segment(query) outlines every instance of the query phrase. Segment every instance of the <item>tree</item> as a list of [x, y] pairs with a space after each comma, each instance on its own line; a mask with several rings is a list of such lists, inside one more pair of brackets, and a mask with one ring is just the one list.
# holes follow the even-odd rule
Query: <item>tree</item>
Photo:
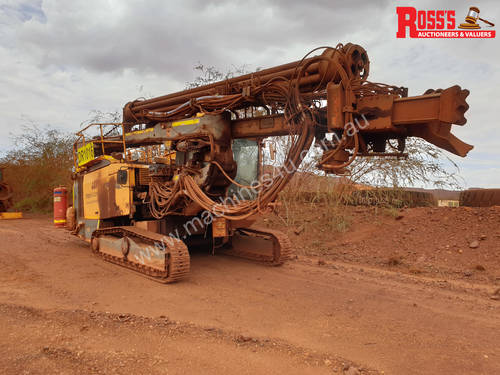
[[461, 188], [461, 184], [458, 165], [449, 158], [445, 156], [443, 151], [437, 147], [419, 138], [407, 138], [405, 151], [408, 157], [358, 157], [349, 168], [350, 172], [350, 180], [354, 182], [376, 186], [395, 187], [409, 187], [421, 184], [438, 188], [446, 188], [457, 189]]
[[17, 209], [35, 211], [50, 211], [51, 207], [53, 188], [60, 185], [71, 186], [71, 169], [73, 165], [72, 147], [74, 140], [73, 135], [49, 126], [42, 127], [32, 124], [22, 126], [20, 133], [12, 136], [12, 142], [14, 146], [0, 161], [6, 167], [5, 180], [13, 187], [15, 205]]
[[193, 68], [198, 74], [192, 82], [186, 82], [186, 89], [190, 89], [228, 79], [241, 75], [248, 73], [247, 66], [245, 65], [238, 67], [233, 66], [233, 67], [224, 73], [220, 70], [213, 66], [206, 66], [200, 63], [199, 63]]

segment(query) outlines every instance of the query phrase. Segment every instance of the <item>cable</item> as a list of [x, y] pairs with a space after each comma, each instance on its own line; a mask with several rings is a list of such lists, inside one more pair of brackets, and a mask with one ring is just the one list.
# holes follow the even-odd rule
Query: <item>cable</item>
[[[218, 162], [213, 159], [213, 146], [209, 162], [215, 165], [230, 182], [242, 188], [251, 188], [259, 191], [257, 199], [235, 202], [228, 204], [223, 201], [217, 202], [208, 196], [196, 182], [187, 169], [181, 169], [177, 182], [168, 184], [150, 183], [149, 193], [151, 214], [158, 219], [171, 214], [180, 214], [182, 207], [191, 201], [217, 216], [232, 220], [242, 220], [259, 212], [276, 198], [293, 176], [313, 143], [318, 114], [314, 102], [326, 96], [326, 89], [329, 79], [341, 84], [345, 93], [345, 103], [350, 103], [353, 95], [362, 96], [380, 92], [389, 93], [397, 92], [400, 88], [365, 81], [367, 75], [368, 67], [362, 76], [353, 74], [346, 52], [353, 46], [340, 44], [336, 47], [320, 47], [311, 51], [293, 67], [292, 75], [287, 76], [275, 75], [266, 81], [257, 85], [251, 87], [251, 95], [242, 92], [225, 95], [213, 95], [194, 98], [170, 111], [145, 111], [141, 114], [147, 119], [166, 121], [171, 121], [174, 116], [189, 117], [198, 112], [217, 114], [227, 111], [235, 111], [254, 106], [270, 107], [282, 113], [288, 126], [291, 144], [282, 167], [269, 185], [246, 186], [238, 183], [230, 177]], [[344, 111], [345, 126], [341, 140], [335, 149], [329, 151], [319, 163], [323, 165], [333, 158], [335, 154], [349, 145], [353, 145], [352, 153], [346, 162], [336, 165], [329, 165], [329, 168], [338, 169], [344, 168], [353, 162], [359, 152], [359, 136], [356, 131], [352, 136], [347, 131], [347, 124], [354, 124], [352, 111]], [[321, 65], [327, 63], [323, 75], [311, 80], [312, 67], [316, 66], [319, 73]], [[334, 50], [330, 56], [324, 55], [307, 58], [310, 54], [320, 49], [330, 50]]]

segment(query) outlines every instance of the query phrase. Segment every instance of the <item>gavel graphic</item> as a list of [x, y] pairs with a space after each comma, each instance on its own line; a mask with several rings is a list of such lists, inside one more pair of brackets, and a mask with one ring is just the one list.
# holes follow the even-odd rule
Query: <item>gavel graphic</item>
[[491, 26], [496, 26], [491, 22], [479, 17], [480, 12], [479, 8], [472, 6], [474, 7], [470, 7], [469, 11], [466, 16], [465, 19], [465, 23], [461, 23], [458, 28], [465, 29], [479, 29], [480, 27], [481, 26], [477, 23], [477, 19]]

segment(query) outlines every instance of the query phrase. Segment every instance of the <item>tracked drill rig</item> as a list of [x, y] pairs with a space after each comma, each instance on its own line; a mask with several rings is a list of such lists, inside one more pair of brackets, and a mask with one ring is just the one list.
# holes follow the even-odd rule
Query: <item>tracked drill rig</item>
[[[456, 86], [443, 90], [428, 90], [422, 95], [409, 97], [407, 88], [368, 82], [369, 57], [360, 45], [349, 44], [314, 49], [302, 60], [156, 98], [135, 100], [124, 105], [122, 123], [91, 124], [77, 133], [78, 139], [74, 145], [74, 171], [73, 208], [67, 213], [72, 232], [91, 243], [92, 251], [107, 260], [139, 272], [161, 282], [172, 282], [187, 276], [190, 265], [189, 248], [202, 245], [212, 252], [222, 252], [275, 265], [281, 265], [292, 253], [292, 245], [284, 233], [255, 225], [259, 214], [276, 199], [312, 147], [319, 147], [322, 153], [317, 168], [330, 173], [344, 174], [355, 157], [391, 157], [404, 155], [406, 137], [419, 137], [454, 154], [465, 156], [472, 147], [450, 134], [451, 124], [464, 125], [468, 91]], [[266, 137], [290, 136], [290, 146], [282, 167], [272, 175], [264, 175], [261, 170], [262, 146]]]

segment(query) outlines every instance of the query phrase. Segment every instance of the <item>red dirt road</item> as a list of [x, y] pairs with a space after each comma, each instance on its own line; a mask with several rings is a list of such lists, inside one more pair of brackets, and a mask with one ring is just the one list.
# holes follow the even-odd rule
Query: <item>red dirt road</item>
[[48, 217], [0, 222], [0, 367], [5, 374], [82, 373], [129, 373], [176, 374], [187, 373], [364, 374], [500, 374], [500, 301], [491, 298], [496, 285], [464, 280], [432, 278], [363, 265], [333, 261], [320, 266], [306, 256], [276, 269], [229, 257], [193, 253], [191, 276], [183, 282], [171, 285], [162, 285], [93, 256], [87, 244], [72, 236], [65, 230], [53, 228]]

